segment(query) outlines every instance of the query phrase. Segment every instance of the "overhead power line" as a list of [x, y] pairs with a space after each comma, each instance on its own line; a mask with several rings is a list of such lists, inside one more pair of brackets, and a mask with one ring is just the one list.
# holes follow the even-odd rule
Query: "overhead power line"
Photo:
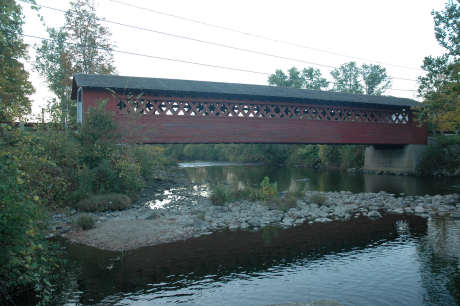
[[[192, 61], [180, 59], [173, 58], [169, 58], [157, 56], [138, 53], [134, 52], [112, 49], [111, 51], [118, 53], [123, 54], [154, 59], [168, 61], [190, 64], [212, 68], [228, 70], [249, 73], [263, 75], [271, 75], [271, 73], [252, 70], [219, 65], [209, 64]], [[30, 38], [42, 40], [51, 41], [51, 39], [33, 35], [22, 34], [22, 36]], [[391, 89], [389, 90], [402, 91], [411, 91], [415, 92], [417, 90], [403, 89]], [[79, 46], [78, 44], [66, 42], [66, 44]], [[102, 48], [98, 48], [96, 49], [106, 50]]]
[[[144, 31], [167, 36], [196, 42], [221, 47], [254, 54], [275, 58], [291, 61], [298, 62], [305, 64], [334, 69], [338, 68], [338, 67], [330, 65], [312, 62], [296, 58], [288, 57], [284, 56], [251, 49], [237, 47], [230, 45], [209, 41], [176, 34], [170, 33], [133, 25], [121, 23], [116, 21], [109, 20], [102, 18], [96, 18], [100, 21], [103, 22], [117, 25], [137, 30]], [[63, 10], [43, 5], [36, 5], [43, 8], [64, 13], [66, 12]], [[406, 81], [416, 82], [416, 80], [412, 79], [393, 76], [390, 76], [394, 79]]]
[[336, 56], [354, 59], [363, 61], [372, 62], [384, 65], [389, 66], [413, 70], [420, 71], [421, 69], [419, 68], [396, 64], [389, 63], [381, 61], [364, 58], [321, 49], [308, 46], [284, 40], [272, 38], [267, 36], [251, 33], [228, 27], [215, 24], [209, 23], [194, 19], [164, 12], [148, 8], [135, 5], [121, 1], [117, 0], [108, 0], [116, 3], [126, 6], [146, 11], [157, 14], [174, 18], [218, 29], [236, 33], [265, 40], [277, 43], [293, 46], [298, 48], [307, 49]]
[[[209, 64], [180, 59], [170, 58], [151, 55], [138, 53], [134, 52], [112, 49], [111, 51], [117, 53], [132, 55], [136, 56], [149, 58], [162, 60], [169, 61], [185, 63], [213, 68], [217, 68], [222, 69], [237, 71], [250, 73], [264, 75], [271, 75], [270, 73], [240, 68], [237, 68], [219, 65]], [[25, 38], [26, 37], [43, 40], [51, 41], [51, 39], [46, 38], [32, 35], [22, 34]], [[66, 44], [78, 46], [78, 44], [66, 42]], [[107, 49], [101, 48], [96, 48], [101, 50], [105, 50]]]

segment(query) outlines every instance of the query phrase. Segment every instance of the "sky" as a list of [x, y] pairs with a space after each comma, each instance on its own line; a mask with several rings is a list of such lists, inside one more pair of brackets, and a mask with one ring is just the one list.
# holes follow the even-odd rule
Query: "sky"
[[[348, 0], [295, 1], [201, 0], [170, 0], [166, 1], [146, 0], [95, 0], [98, 18], [152, 30], [143, 31], [106, 22], [102, 22], [112, 33], [112, 40], [117, 50], [147, 55], [262, 72], [262, 74], [214, 68], [119, 53], [113, 54], [118, 75], [182, 79], [267, 85], [268, 75], [278, 69], [286, 70], [293, 66], [298, 68], [311, 67], [320, 69], [324, 77], [331, 79], [330, 72], [333, 68], [350, 61], [355, 61], [359, 64], [379, 64], [385, 67], [392, 80], [393, 88], [384, 94], [417, 99], [417, 83], [413, 81], [424, 72], [420, 69], [424, 56], [439, 55], [443, 53], [434, 36], [434, 27], [431, 11], [444, 9], [445, 0]], [[34, 47], [40, 40], [26, 37], [25, 41], [29, 46], [30, 57], [25, 66], [31, 73], [31, 80], [37, 92], [32, 96], [34, 113], [38, 114], [52, 96], [43, 78], [33, 71]], [[23, 10], [25, 17], [24, 34], [42, 37], [48, 37], [45, 28], [35, 12], [23, 4]], [[65, 21], [62, 13], [42, 8], [40, 13], [48, 27], [61, 27]], [[231, 49], [165, 35], [165, 33], [206, 41], [288, 58], [284, 59]], [[70, 6], [68, 0], [36, 0], [38, 4], [65, 10]], [[156, 13], [152, 11], [165, 13], [235, 30], [231, 31]], [[289, 43], [273, 42], [282, 40]], [[241, 34], [236, 31], [247, 33], [252, 35]], [[261, 35], [271, 40], [259, 38]], [[142, 10], [133, 6], [146, 8]]]

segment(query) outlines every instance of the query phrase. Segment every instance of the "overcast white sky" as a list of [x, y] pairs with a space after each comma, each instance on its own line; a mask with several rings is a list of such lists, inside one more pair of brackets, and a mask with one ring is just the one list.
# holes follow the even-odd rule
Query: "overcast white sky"
[[[234, 0], [228, 1], [196, 0], [192, 1], [182, 0], [155, 1], [139, 0], [118, 0], [127, 3], [230, 28], [328, 51], [387, 63], [415, 68], [407, 69], [382, 64], [391, 76], [415, 80], [421, 73], [420, 67], [425, 56], [442, 54], [442, 50], [434, 38], [433, 21], [430, 13], [433, 9], [442, 11], [445, 0], [324, 0], [318, 1], [306, 0], [262, 1]], [[372, 61], [361, 61], [346, 57], [268, 41], [177, 19], [130, 7], [108, 0], [96, 0], [98, 16], [109, 20], [150, 29], [259, 51], [326, 65], [338, 66], [352, 60], [362, 63], [372, 63]], [[286, 70], [294, 65], [300, 69], [310, 66], [321, 69], [324, 76], [330, 79], [330, 68], [243, 52], [104, 23], [112, 31], [112, 39], [118, 50], [257, 71], [271, 73], [278, 69]], [[218, 69], [115, 53], [115, 64], [119, 75], [216, 81], [266, 85], [268, 76], [256, 74]], [[24, 34], [46, 37], [46, 32], [34, 11], [24, 6], [25, 19]], [[32, 72], [32, 81], [37, 91], [33, 98], [33, 109], [36, 114], [51, 95], [46, 88], [46, 84], [36, 73]], [[40, 12], [48, 26], [59, 27], [64, 23], [63, 14], [42, 8]], [[69, 6], [69, 0], [36, 0], [40, 4], [66, 10]], [[416, 82], [393, 79], [393, 89], [417, 90]], [[416, 98], [416, 92], [390, 90], [385, 94], [402, 97]], [[31, 60], [34, 59], [33, 46], [40, 41], [26, 37], [25, 41], [30, 45]], [[30, 62], [28, 68], [32, 70]]]

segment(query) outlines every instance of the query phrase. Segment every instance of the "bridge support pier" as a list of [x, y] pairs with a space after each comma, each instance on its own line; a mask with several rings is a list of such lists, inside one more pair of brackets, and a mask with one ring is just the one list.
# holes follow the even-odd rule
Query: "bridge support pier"
[[392, 146], [388, 145], [384, 146], [368, 146], [365, 151], [364, 170], [374, 172], [387, 172], [397, 174], [415, 174], [417, 167], [421, 160], [422, 156], [428, 145], [414, 144], [404, 145]]

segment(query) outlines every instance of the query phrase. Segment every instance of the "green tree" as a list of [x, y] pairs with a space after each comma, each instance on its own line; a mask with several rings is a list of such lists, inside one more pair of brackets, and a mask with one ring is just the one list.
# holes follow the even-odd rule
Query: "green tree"
[[418, 92], [420, 96], [424, 98], [422, 106], [418, 108], [418, 120], [422, 123], [428, 123], [435, 132], [436, 129], [445, 130], [452, 130], [458, 132], [460, 129], [460, 79], [459, 75], [460, 71], [460, 1], [447, 1], [444, 11], [433, 11], [432, 14], [434, 19], [435, 29], [435, 36], [439, 44], [447, 50], [443, 55], [436, 57], [431, 56], [425, 57], [422, 68], [426, 73], [418, 78], [419, 86]]
[[56, 98], [51, 99], [48, 104], [48, 111], [53, 119], [56, 121], [66, 122], [67, 117], [75, 118], [76, 110], [70, 97], [72, 82], [71, 78], [72, 74], [72, 64], [70, 55], [66, 45], [67, 36], [63, 29], [48, 28], [48, 33], [51, 40], [44, 40], [37, 50], [37, 55], [35, 67], [48, 82], [49, 89], [55, 94]]
[[364, 83], [364, 93], [368, 95], [380, 95], [384, 93], [388, 89], [391, 87], [391, 81], [389, 77], [386, 72], [386, 68], [382, 67], [378, 65], [369, 64], [371, 65], [363, 64], [361, 67], [361, 77]]
[[35, 90], [28, 79], [30, 74], [25, 70], [23, 64], [20, 60], [26, 58], [27, 54], [27, 45], [23, 42], [22, 31], [22, 27], [24, 23], [24, 17], [20, 6], [13, 0], [0, 0], [0, 96], [0, 121], [11, 121], [22, 117], [30, 112], [31, 104], [29, 97]]
[[315, 69], [311, 67], [305, 68], [300, 72], [296, 67], [293, 67], [288, 70], [287, 74], [280, 70], [276, 70], [275, 73], [269, 76], [268, 81], [269, 84], [281, 87], [288, 87], [309, 89], [316, 90], [323, 90], [328, 89], [329, 83], [326, 79], [322, 77], [320, 69]]
[[333, 87], [333, 91], [361, 94], [363, 93], [363, 86], [360, 82], [361, 71], [355, 62], [350, 62], [341, 65], [341, 66], [331, 71], [331, 74], [334, 80]]
[[358, 94], [379, 95], [383, 94], [388, 89], [391, 87], [391, 79], [387, 74], [385, 68], [379, 65], [365, 64], [359, 66], [354, 62], [348, 62], [331, 71], [331, 74], [334, 80], [333, 87], [334, 91]]
[[57, 99], [51, 101], [51, 108], [64, 122], [68, 120], [74, 122], [76, 118], [76, 106], [69, 96], [71, 89], [71, 78], [73, 73], [102, 74], [110, 74], [115, 72], [112, 44], [110, 40], [111, 34], [107, 28], [101, 25], [97, 16], [93, 0], [76, 0], [70, 3], [71, 7], [65, 14], [65, 24], [60, 28], [47, 28], [50, 40], [42, 42], [37, 49], [36, 68], [47, 81], [52, 92], [56, 95]]

